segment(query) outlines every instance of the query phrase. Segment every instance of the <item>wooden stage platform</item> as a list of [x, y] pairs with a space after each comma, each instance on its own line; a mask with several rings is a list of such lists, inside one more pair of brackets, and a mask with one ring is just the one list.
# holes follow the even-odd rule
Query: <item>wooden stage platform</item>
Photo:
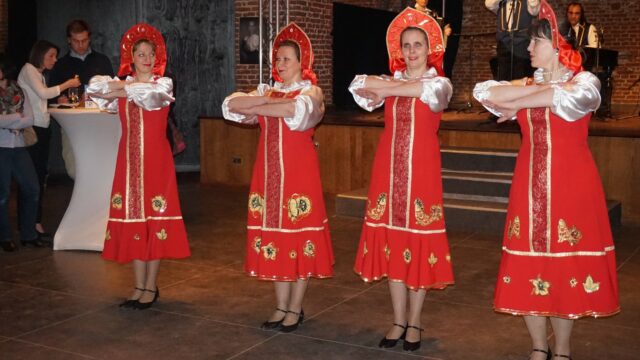
[[[379, 136], [384, 126], [382, 110], [369, 113], [358, 110], [348, 111], [328, 111], [316, 132], [315, 137], [320, 163], [323, 188], [327, 193], [336, 194], [368, 187], [372, 163]], [[589, 132], [589, 144], [600, 173], [607, 198], [622, 202], [622, 223], [640, 224], [640, 123], [640, 116], [633, 116], [618, 120], [592, 119]], [[201, 151], [201, 183], [249, 184], [259, 132], [257, 127], [242, 126], [211, 117], [200, 117]], [[457, 147], [494, 150], [517, 150], [520, 145], [520, 134], [518, 125], [514, 122], [499, 124], [488, 122], [489, 113], [474, 111], [468, 112], [446, 111], [443, 115], [439, 135], [442, 147]]]

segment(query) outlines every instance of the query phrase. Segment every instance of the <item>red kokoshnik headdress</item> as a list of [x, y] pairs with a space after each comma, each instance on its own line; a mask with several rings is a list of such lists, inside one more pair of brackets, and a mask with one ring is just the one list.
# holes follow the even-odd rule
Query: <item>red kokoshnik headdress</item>
[[118, 76], [124, 76], [132, 73], [133, 53], [133, 47], [136, 42], [142, 39], [145, 39], [155, 44], [155, 63], [152, 72], [156, 75], [163, 76], [164, 74], [167, 61], [166, 46], [162, 35], [157, 29], [150, 25], [145, 23], [140, 23], [131, 27], [124, 35], [121, 41], [120, 50], [121, 55], [120, 66], [118, 72]]
[[538, 17], [539, 20], [545, 19], [548, 20], [551, 26], [552, 37], [551, 41], [553, 46], [558, 52], [560, 63], [575, 74], [583, 70], [582, 65], [582, 58], [579, 52], [570, 45], [559, 32], [555, 14], [552, 8], [546, 0], [541, 0], [540, 9]]
[[408, 7], [397, 15], [388, 27], [386, 38], [389, 60], [389, 68], [392, 74], [396, 71], [404, 71], [407, 67], [402, 53], [401, 36], [402, 32], [407, 28], [418, 28], [426, 33], [429, 46], [429, 52], [427, 58], [427, 66], [433, 66], [441, 77], [444, 73], [442, 67], [445, 50], [442, 30], [436, 20], [424, 13], [412, 8]]
[[317, 85], [317, 78], [312, 69], [314, 60], [314, 56], [310, 40], [305, 32], [297, 25], [293, 21], [279, 32], [274, 41], [272, 56], [272, 75], [275, 80], [279, 82], [283, 82], [277, 71], [276, 60], [277, 51], [280, 43], [286, 40], [290, 40], [294, 42], [298, 45], [300, 52], [300, 60], [302, 72], [302, 78], [311, 81], [312, 84]]

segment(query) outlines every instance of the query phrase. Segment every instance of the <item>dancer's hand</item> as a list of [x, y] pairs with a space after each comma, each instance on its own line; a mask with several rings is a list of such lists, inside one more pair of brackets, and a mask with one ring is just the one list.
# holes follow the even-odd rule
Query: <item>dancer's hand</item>
[[372, 106], [381, 103], [385, 97], [384, 92], [384, 88], [363, 88], [355, 90], [357, 95], [366, 99], [370, 100], [369, 106]]

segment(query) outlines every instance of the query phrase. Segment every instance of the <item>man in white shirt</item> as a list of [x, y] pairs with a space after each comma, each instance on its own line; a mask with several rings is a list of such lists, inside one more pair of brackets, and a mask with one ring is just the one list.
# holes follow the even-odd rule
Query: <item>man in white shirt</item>
[[582, 4], [578, 2], [572, 2], [568, 4], [566, 11], [566, 21], [561, 31], [562, 31], [564, 36], [570, 36], [576, 39], [576, 45], [579, 47], [587, 47], [594, 48], [598, 47], [598, 41], [597, 30], [595, 26], [587, 22]]

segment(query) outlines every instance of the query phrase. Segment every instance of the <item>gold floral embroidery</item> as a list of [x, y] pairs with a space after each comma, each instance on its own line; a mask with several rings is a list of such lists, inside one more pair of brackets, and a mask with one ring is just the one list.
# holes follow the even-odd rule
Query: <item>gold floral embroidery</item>
[[133, 238], [135, 238], [133, 239], [137, 241], [140, 240], [140, 238], [141, 238], [139, 234], [135, 234]]
[[569, 282], [571, 287], [574, 288], [577, 286], [578, 282], [575, 278], [576, 277], [572, 278]]
[[297, 252], [295, 250], [291, 250], [289, 253], [290, 260], [291, 259], [296, 259], [297, 257]]
[[411, 252], [408, 248], [404, 250], [403, 255], [404, 260], [407, 264], [411, 262]]
[[311, 213], [312, 209], [312, 204], [310, 199], [306, 196], [297, 194], [293, 194], [289, 199], [287, 203], [288, 215], [289, 219], [294, 223], [307, 216]]
[[271, 242], [265, 246], [262, 247], [263, 255], [266, 260], [276, 260], [276, 257], [278, 249], [274, 246], [273, 242]]
[[451, 262], [451, 258], [450, 254], [446, 254], [445, 258], [447, 262]]
[[597, 292], [599, 289], [600, 282], [595, 282], [591, 276], [592, 275], [588, 275], [583, 284], [583, 289], [584, 287], [585, 292], [590, 293]]
[[519, 239], [520, 237], [520, 221], [518, 216], [515, 216], [512, 221], [509, 222], [508, 229], [508, 238], [510, 239], [515, 236], [515, 237]]
[[560, 219], [558, 223], [558, 244], [567, 241], [572, 246], [576, 245], [580, 241], [582, 237], [582, 233], [574, 226], [571, 228], [569, 228], [564, 220]]
[[111, 201], [112, 205], [113, 208], [118, 210], [122, 209], [123, 202], [122, 195], [119, 193], [115, 193], [112, 197]]
[[541, 279], [540, 275], [535, 279], [528, 280], [532, 283], [533, 287], [532, 294], [543, 296], [545, 296], [549, 294], [549, 289], [552, 285], [547, 281]]
[[168, 236], [168, 235], [165, 229], [163, 228], [162, 227], [161, 231], [156, 233], [157, 238], [160, 240], [166, 240]]
[[262, 197], [258, 194], [259, 193], [253, 192], [249, 194], [248, 209], [252, 217], [257, 218], [261, 217], [262, 216], [264, 205], [264, 201]]
[[261, 249], [261, 238], [258, 236], [256, 236], [253, 241], [252, 246], [256, 253], [259, 254]]
[[503, 277], [503, 281], [505, 284], [509, 284], [511, 282], [511, 278], [509, 276], [505, 276]]
[[366, 241], [363, 245], [363, 256], [367, 254], [368, 252], [367, 246], [366, 245]]
[[432, 267], [437, 263], [438, 259], [433, 252], [429, 255], [428, 262], [431, 266]]
[[416, 224], [423, 226], [427, 226], [434, 222], [442, 219], [443, 215], [442, 205], [438, 204], [432, 205], [430, 208], [430, 214], [425, 214], [424, 204], [420, 198], [416, 198], [414, 202], [414, 208], [416, 220]]
[[387, 193], [380, 193], [377, 199], [375, 207], [371, 208], [371, 202], [372, 201], [368, 200], [368, 205], [367, 216], [374, 220], [380, 220], [384, 213], [386, 208], [387, 198]]
[[307, 240], [304, 246], [303, 250], [303, 254], [308, 257], [314, 257], [315, 255], [315, 247], [314, 243], [310, 240]]
[[167, 206], [166, 198], [165, 197], [161, 195], [157, 195], [151, 199], [152, 209], [157, 212], [163, 213], [166, 210]]
[[108, 228], [105, 235], [105, 240], [107, 241], [111, 239], [110, 231]]
[[390, 254], [390, 247], [389, 249], [388, 245], [385, 245], [384, 251], [385, 253], [386, 259], [389, 260]]

